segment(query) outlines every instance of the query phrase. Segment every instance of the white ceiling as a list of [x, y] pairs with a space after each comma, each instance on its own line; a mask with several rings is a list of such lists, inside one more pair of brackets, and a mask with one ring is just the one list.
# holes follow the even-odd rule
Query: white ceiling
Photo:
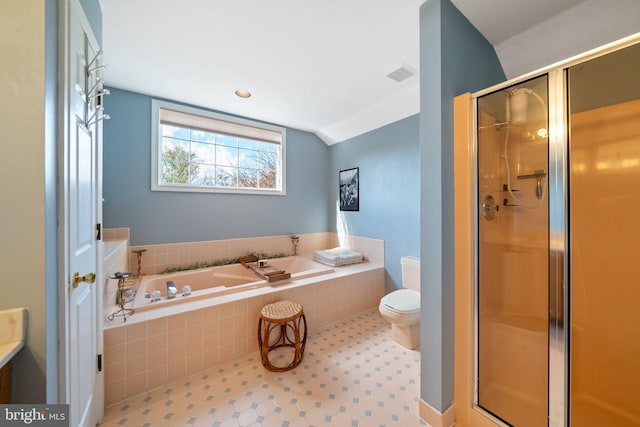
[[[327, 0], [320, 1], [280, 0], [268, 2], [261, 0], [102, 0], [103, 24], [103, 46], [109, 67], [105, 72], [106, 85], [183, 102], [316, 133], [328, 144], [338, 142], [419, 112], [419, 74], [399, 83], [385, 76], [403, 65], [418, 73], [419, 65], [419, 7], [424, 0]], [[496, 48], [517, 36], [582, 3], [602, 2], [595, 0], [451, 0]], [[247, 99], [236, 98], [234, 91], [240, 88], [251, 90], [253, 96]], [[635, 0], [608, 0], [615, 1], [640, 3]]]
[[583, 0], [461, 0], [450, 0], [485, 37], [491, 44], [495, 46], [583, 2]]

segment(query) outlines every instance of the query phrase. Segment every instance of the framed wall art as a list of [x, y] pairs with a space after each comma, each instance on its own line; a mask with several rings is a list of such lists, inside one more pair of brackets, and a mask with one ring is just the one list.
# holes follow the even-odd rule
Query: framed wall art
[[341, 211], [359, 211], [359, 168], [350, 168], [352, 169], [341, 170], [339, 173], [339, 193], [340, 201], [339, 206]]

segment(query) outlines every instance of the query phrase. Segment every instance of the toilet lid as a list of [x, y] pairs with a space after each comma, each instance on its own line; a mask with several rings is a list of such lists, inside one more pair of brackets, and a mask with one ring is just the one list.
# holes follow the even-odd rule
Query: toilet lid
[[415, 312], [420, 310], [420, 293], [412, 289], [399, 289], [384, 296], [381, 301], [387, 307], [397, 312]]

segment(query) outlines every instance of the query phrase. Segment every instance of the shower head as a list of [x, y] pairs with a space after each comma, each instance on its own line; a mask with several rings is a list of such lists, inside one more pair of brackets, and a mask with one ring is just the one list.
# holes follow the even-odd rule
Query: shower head
[[546, 104], [542, 98], [537, 93], [530, 89], [526, 88], [515, 88], [507, 91], [507, 96], [505, 102], [506, 122], [510, 124], [522, 124], [526, 122], [528, 117], [528, 95], [532, 96], [538, 100], [544, 109], [547, 109]]
[[523, 88], [517, 88], [508, 92], [506, 100], [506, 122], [513, 124], [524, 124], [527, 120], [527, 109], [528, 97], [526, 97], [534, 92], [529, 89]]

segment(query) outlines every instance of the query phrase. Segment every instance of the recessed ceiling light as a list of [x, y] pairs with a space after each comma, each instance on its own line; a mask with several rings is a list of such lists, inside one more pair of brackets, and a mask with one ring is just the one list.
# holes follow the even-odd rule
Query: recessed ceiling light
[[243, 89], [239, 89], [235, 91], [235, 94], [239, 97], [243, 98], [247, 98], [251, 97], [251, 93], [247, 90]]

